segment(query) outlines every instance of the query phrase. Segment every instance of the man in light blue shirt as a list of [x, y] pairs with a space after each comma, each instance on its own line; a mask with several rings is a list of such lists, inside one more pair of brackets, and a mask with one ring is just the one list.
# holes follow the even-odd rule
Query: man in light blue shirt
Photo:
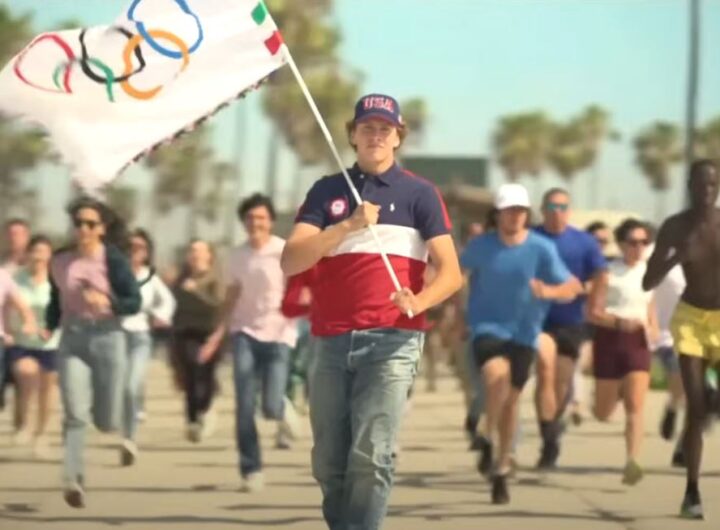
[[470, 289], [467, 318], [473, 342], [473, 352], [484, 379], [487, 404], [485, 438], [481, 446], [480, 469], [488, 472], [492, 461], [492, 436], [497, 430], [499, 434], [499, 452], [492, 482], [492, 503], [505, 504], [509, 502], [506, 478], [510, 467], [511, 444], [516, 427], [520, 394], [529, 376], [529, 370], [535, 356], [538, 338], [552, 300], [573, 300], [581, 287], [565, 267], [554, 245], [545, 238], [528, 230], [530, 204], [527, 190], [519, 184], [505, 184], [499, 188], [495, 198], [496, 229], [471, 241], [461, 257], [461, 264], [470, 274]]

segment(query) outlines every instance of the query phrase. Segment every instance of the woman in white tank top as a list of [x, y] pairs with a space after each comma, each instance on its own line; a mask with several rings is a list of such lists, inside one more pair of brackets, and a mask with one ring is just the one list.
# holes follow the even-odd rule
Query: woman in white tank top
[[657, 321], [652, 294], [642, 290], [642, 280], [647, 266], [642, 254], [649, 243], [649, 231], [642, 222], [628, 218], [615, 231], [615, 236], [621, 251], [621, 258], [611, 263], [603, 282], [596, 282], [588, 303], [589, 318], [596, 327], [593, 345], [594, 352], [595, 400], [594, 413], [599, 420], [604, 421], [610, 418], [622, 394], [626, 416], [626, 464], [623, 476], [623, 484], [634, 485], [642, 479], [643, 473], [637, 461], [643, 434], [643, 410], [650, 379], [649, 373], [651, 354], [648, 345], [655, 341], [651, 337], [657, 334]]

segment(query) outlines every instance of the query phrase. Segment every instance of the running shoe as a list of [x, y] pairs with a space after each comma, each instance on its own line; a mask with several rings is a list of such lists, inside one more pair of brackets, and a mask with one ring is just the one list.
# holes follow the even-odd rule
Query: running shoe
[[138, 448], [134, 441], [128, 439], [124, 439], [121, 446], [120, 457], [122, 467], [129, 467], [134, 465], [137, 458], [138, 452]]
[[241, 491], [247, 493], [253, 493], [262, 491], [264, 488], [264, 476], [262, 472], [253, 472], [243, 477], [243, 481], [241, 487]]
[[510, 503], [510, 498], [507, 483], [507, 475], [498, 475], [493, 476], [492, 483], [492, 487], [491, 498], [492, 504], [502, 505]]
[[555, 469], [557, 466], [557, 462], [560, 452], [560, 448], [557, 442], [545, 443], [543, 446], [540, 457], [536, 466], [538, 470], [546, 470]]
[[686, 463], [683, 450], [676, 450], [673, 454], [671, 463], [672, 467], [681, 468], [686, 468]]
[[82, 483], [82, 478], [78, 478], [78, 480], [67, 484], [64, 490], [63, 495], [65, 502], [71, 507], [80, 509], [85, 507], [85, 492]]
[[696, 498], [686, 493], [681, 506], [680, 517], [685, 519], [702, 520], [704, 519], [704, 514], [699, 494]]
[[676, 411], [666, 406], [662, 421], [660, 427], [660, 433], [662, 438], [668, 441], [672, 440], [674, 436], [675, 432], [677, 414]]
[[491, 442], [486, 438], [482, 436], [477, 438], [480, 455], [478, 456], [477, 469], [480, 474], [486, 477], [490, 475], [493, 463], [493, 448]]
[[622, 481], [623, 484], [632, 486], [636, 484], [642, 480], [644, 473], [642, 469], [637, 462], [633, 460], [629, 460], [626, 465], [624, 469]]

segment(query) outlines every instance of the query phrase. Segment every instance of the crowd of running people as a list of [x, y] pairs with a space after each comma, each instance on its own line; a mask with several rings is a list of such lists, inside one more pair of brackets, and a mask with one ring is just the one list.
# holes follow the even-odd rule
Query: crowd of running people
[[[582, 231], [570, 225], [571, 196], [559, 187], [546, 192], [539, 207], [543, 221], [533, 225], [528, 191], [518, 183], [499, 186], [488, 222], [469, 224], [463, 248], [455, 250], [447, 211], [435, 186], [399, 167], [394, 155], [407, 133], [395, 99], [373, 93], [359, 101], [347, 131], [358, 160], [348, 173], [364, 202], [356, 204], [341, 173], [321, 179], [310, 189], [287, 242], [274, 234], [275, 210], [271, 199], [258, 193], [241, 201], [237, 211], [248, 240], [222, 259], [208, 241], [191, 240], [177, 274], [166, 275], [156, 272], [153, 239], [144, 229], [130, 230], [104, 202], [83, 196], [67, 207], [72, 237], [60, 248], [17, 218], [6, 223], [6, 260], [0, 272], [0, 324], [3, 335], [0, 381], [13, 380], [15, 388], [12, 415], [15, 445], [31, 444], [38, 458], [48, 455], [47, 431], [54, 385], [58, 380], [63, 408], [63, 496], [71, 507], [85, 506], [85, 433], [90, 422], [103, 431], [119, 430], [119, 463], [134, 466], [140, 454], [136, 434], [143, 417], [146, 376], [155, 336], [167, 336], [169, 361], [177, 390], [184, 393], [187, 441], [195, 444], [212, 435], [218, 420], [213, 401], [218, 389], [217, 369], [225, 351], [232, 363], [238, 467], [245, 492], [264, 488], [261, 444], [254, 418], [259, 395], [262, 415], [277, 422], [276, 446], [290, 448], [302, 425], [292, 399], [294, 377], [304, 382], [313, 434], [312, 471], [323, 492], [323, 515], [330, 529], [381, 528], [394, 475], [397, 435], [423, 351], [428, 391], [436, 391], [437, 363], [443, 350], [448, 351], [466, 394], [465, 429], [478, 456], [477, 470], [491, 481], [492, 503], [509, 503], [508, 478], [514, 470], [521, 393], [534, 371], [536, 378], [534, 402], [542, 445], [536, 467], [545, 471], [559, 465], [564, 430], [585, 420], [583, 374], [587, 369], [595, 380], [591, 412], [600, 422], [608, 419], [621, 401], [625, 412], [625, 456], [622, 483], [633, 486], [643, 478], [641, 451], [653, 351], [667, 372], [668, 402], [659, 430], [665, 439], [677, 438], [671, 464], [688, 469], [681, 516], [703, 518], [698, 484], [703, 430], [719, 406], [712, 364], [720, 361], [720, 218], [716, 208], [719, 174], [712, 161], [695, 162], [688, 178], [691, 208], [665, 221], [657, 233], [643, 221], [629, 218], [612, 229], [598, 221]], [[397, 292], [385, 267], [391, 264], [403, 289]], [[675, 425], [683, 403], [688, 405], [682, 429]], [[606, 255], [614, 236], [619, 255]], [[381, 239], [386, 254], [378, 252], [375, 235]]]

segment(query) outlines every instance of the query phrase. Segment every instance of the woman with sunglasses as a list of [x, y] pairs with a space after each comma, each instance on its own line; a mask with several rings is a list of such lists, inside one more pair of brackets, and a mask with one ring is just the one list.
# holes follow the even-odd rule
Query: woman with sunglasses
[[651, 354], [649, 346], [657, 335], [657, 320], [652, 293], [643, 290], [642, 281], [646, 268], [644, 256], [649, 240], [649, 231], [643, 223], [634, 219], [626, 219], [615, 231], [615, 237], [621, 251], [621, 258], [609, 264], [607, 272], [599, 282], [594, 282], [588, 304], [589, 318], [596, 327], [593, 344], [594, 353], [595, 399], [594, 413], [599, 420], [606, 421], [612, 414], [622, 395], [626, 416], [625, 438], [626, 442], [626, 464], [623, 475], [623, 484], [634, 485], [642, 479], [643, 472], [637, 461], [644, 431], [643, 410], [650, 379]]
[[[52, 244], [45, 236], [35, 236], [30, 241], [27, 254], [27, 263], [16, 271], [14, 278], [21, 297], [32, 311], [39, 330], [29, 333], [23, 330], [23, 325], [18, 312], [11, 313], [8, 319], [13, 345], [9, 350], [13, 374], [18, 389], [18, 425], [15, 440], [16, 444], [23, 445], [34, 437], [33, 446], [35, 456], [42, 458], [47, 456], [48, 445], [45, 434], [51, 410], [50, 406], [57, 380], [57, 349], [59, 341], [59, 334], [45, 332], [45, 311], [50, 299], [49, 265], [52, 254]], [[37, 402], [37, 418], [32, 433], [30, 422], [30, 408]]]
[[139, 421], [139, 415], [142, 405], [142, 397], [148, 362], [151, 356], [152, 346], [151, 328], [169, 328], [175, 309], [175, 300], [170, 290], [156, 274], [153, 266], [154, 244], [149, 234], [144, 229], [135, 229], [130, 236], [130, 262], [136, 279], [140, 287], [142, 302], [140, 313], [123, 318], [122, 325], [125, 332], [127, 351], [127, 365], [123, 405], [121, 460], [121, 466], [132, 466], [137, 458], [138, 450], [135, 438]]
[[83, 197], [73, 202], [67, 209], [75, 228], [72, 244], [57, 253], [51, 263], [51, 299], [46, 313], [48, 330], [63, 329], [59, 350], [59, 366], [60, 384], [64, 409], [64, 497], [67, 504], [77, 509], [85, 506], [84, 476], [84, 459], [85, 429], [91, 419], [98, 429], [106, 432], [114, 430], [118, 426], [121, 414], [126, 362], [125, 336], [120, 323], [121, 317], [137, 313], [140, 309], [141, 301], [138, 285], [128, 260], [123, 251], [127, 241], [124, 224], [106, 205], [92, 198]]
[[190, 441], [197, 443], [211, 434], [215, 426], [215, 416], [211, 409], [212, 401], [217, 389], [215, 372], [219, 356], [213, 350], [208, 358], [200, 358], [200, 350], [217, 326], [223, 297], [221, 281], [215, 269], [215, 257], [213, 249], [206, 241], [195, 240], [190, 243], [186, 254], [185, 263], [173, 291], [177, 302], [177, 309], [174, 316], [171, 343], [171, 355], [177, 381], [185, 393], [186, 403], [187, 437]]

